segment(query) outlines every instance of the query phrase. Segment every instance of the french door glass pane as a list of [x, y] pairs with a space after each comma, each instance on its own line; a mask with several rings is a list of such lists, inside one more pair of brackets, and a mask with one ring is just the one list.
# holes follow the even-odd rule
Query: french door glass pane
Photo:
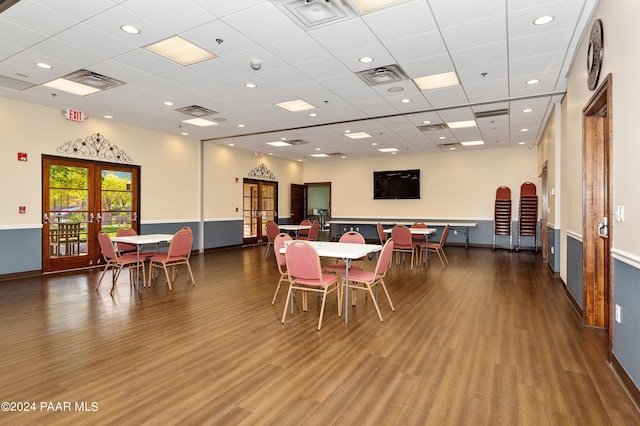
[[88, 230], [87, 223], [89, 218], [88, 205], [89, 190], [88, 169], [84, 167], [76, 167], [56, 165], [52, 165], [49, 170], [49, 219], [50, 223], [49, 232], [49, 252], [51, 257], [77, 256], [87, 254], [87, 234]]
[[112, 236], [116, 234], [117, 230], [131, 228], [132, 216], [132, 203], [133, 199], [132, 190], [132, 173], [109, 170], [102, 170], [101, 177], [101, 224], [102, 230]]

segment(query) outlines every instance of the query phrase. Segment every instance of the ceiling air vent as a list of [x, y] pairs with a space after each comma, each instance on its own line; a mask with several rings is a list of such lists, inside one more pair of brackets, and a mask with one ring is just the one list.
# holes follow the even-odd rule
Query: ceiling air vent
[[443, 149], [448, 150], [454, 149], [462, 146], [460, 143], [456, 142], [454, 143], [449, 143], [439, 144], [438, 146]]
[[508, 114], [509, 110], [505, 108], [505, 109], [492, 110], [475, 112], [474, 111], [474, 115], [476, 119], [490, 118], [503, 116], [507, 116]]
[[307, 144], [310, 142], [300, 139], [294, 139], [290, 140], [287, 140], [285, 141], [291, 145], [300, 145]]
[[197, 105], [193, 105], [181, 108], [175, 110], [181, 112], [194, 117], [202, 117], [210, 115], [217, 114], [217, 112]]
[[448, 129], [448, 127], [445, 123], [441, 123], [439, 124], [435, 124], [423, 125], [417, 126], [420, 131], [424, 132], [429, 131], [444, 130]]
[[125, 83], [119, 80], [84, 69], [82, 69], [63, 76], [62, 78], [94, 88], [102, 91], [125, 84]]
[[304, 29], [317, 28], [324, 25], [337, 22], [359, 16], [353, 8], [348, 0], [275, 0], [274, 2], [295, 22]]
[[357, 72], [356, 73], [362, 80], [370, 86], [374, 86], [406, 80], [409, 78], [399, 65], [395, 64]]
[[326, 154], [330, 157], [341, 157], [345, 156], [345, 154], [340, 152], [335, 152]]

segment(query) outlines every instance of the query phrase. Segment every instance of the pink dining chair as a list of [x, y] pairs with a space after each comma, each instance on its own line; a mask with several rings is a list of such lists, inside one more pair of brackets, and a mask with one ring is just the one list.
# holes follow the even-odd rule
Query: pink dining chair
[[376, 227], [377, 229], [378, 236], [380, 241], [380, 244], [384, 245], [387, 239], [387, 235], [384, 231], [383, 225], [381, 223], [377, 223]]
[[[427, 244], [427, 240], [426, 235], [416, 235], [412, 234], [412, 240], [414, 245], [414, 249], [416, 254], [416, 263], [422, 262], [421, 261], [422, 250], [426, 250]], [[415, 228], [426, 229], [427, 225], [422, 222], [416, 222], [410, 227]]]
[[446, 225], [443, 230], [440, 240], [437, 242], [428, 242], [428, 251], [437, 253], [443, 267], [446, 267], [449, 263], [443, 249], [446, 242], [449, 230], [449, 225]]
[[267, 221], [265, 225], [266, 229], [267, 239], [268, 241], [264, 256], [267, 257], [269, 253], [270, 248], [273, 243], [275, 238], [280, 232], [279, 226], [277, 225], [275, 221]]
[[[377, 299], [373, 292], [373, 287], [381, 286], [386, 296], [392, 311], [396, 311], [394, 307], [383, 279], [390, 266], [394, 248], [394, 242], [392, 237], [386, 241], [380, 254], [374, 271], [356, 270], [350, 271], [349, 274], [349, 289], [367, 291], [371, 298], [381, 322], [383, 322], [383, 318], [380, 311]], [[341, 288], [341, 294], [343, 293], [346, 285], [345, 279], [343, 277]]]
[[410, 269], [413, 270], [414, 247], [411, 234], [410, 229], [403, 225], [396, 225], [392, 230], [391, 236], [394, 241], [394, 250], [393, 250], [396, 254], [396, 263], [399, 264], [400, 260], [399, 256], [405, 253], [411, 253], [411, 265]]
[[299, 235], [298, 238], [300, 240], [317, 241], [319, 235], [319, 231], [320, 225], [318, 222], [312, 222], [311, 227], [308, 231], [308, 235], [304, 236], [305, 235]]
[[[127, 243], [117, 243], [118, 251], [121, 254], [123, 254], [137, 251], [137, 247], [135, 244]], [[134, 236], [138, 235], [134, 228], [129, 228], [127, 229], [119, 229], [116, 233], [116, 237]]]
[[279, 233], [274, 239], [274, 252], [278, 269], [280, 276], [272, 301], [272, 305], [274, 305], [279, 290], [282, 282], [288, 281], [288, 273], [286, 267], [286, 261], [285, 254], [280, 252], [285, 246], [285, 241], [291, 241], [292, 237], [288, 234], [284, 233]]
[[[316, 250], [308, 243], [304, 241], [295, 240], [288, 244], [285, 254], [287, 271], [289, 278], [289, 287], [282, 318], [282, 324], [284, 324], [290, 299], [292, 304], [292, 315], [293, 313], [293, 294], [296, 289], [305, 292], [316, 292], [322, 295], [322, 299], [317, 330], [321, 330], [324, 310], [328, 293], [336, 290], [338, 310], [338, 316], [341, 316], [341, 296], [338, 290], [338, 279], [336, 275], [323, 273], [321, 267], [320, 259]], [[306, 301], [306, 297], [303, 297], [303, 311], [307, 311]]]
[[[150, 263], [149, 268], [149, 286], [150, 288], [154, 268], [161, 268], [164, 270], [169, 290], [172, 290], [172, 283], [175, 279], [176, 272], [175, 267], [181, 264], [185, 264], [188, 269], [192, 284], [195, 285], [195, 283], [189, 260], [193, 243], [193, 235], [190, 227], [184, 227], [175, 234], [171, 240], [167, 253], [161, 252], [155, 254], [149, 258]], [[173, 266], [172, 277], [169, 277], [168, 268]]]
[[[310, 229], [301, 229], [303, 230], [299, 230], [297, 235], [298, 239], [308, 239]], [[312, 222], [307, 219], [300, 221], [300, 225], [305, 226], [311, 226]]]
[[112, 295], [121, 271], [125, 266], [130, 268], [130, 284], [132, 281], [131, 267], [141, 268], [143, 273], [143, 283], [146, 279], [144, 265], [142, 262], [138, 263], [138, 258], [136, 253], [131, 253], [120, 255], [116, 252], [110, 236], [103, 231], [99, 231], [98, 236], [98, 242], [103, 257], [106, 262], [105, 267], [100, 278], [96, 290], [100, 287], [102, 281], [108, 269], [112, 269], [112, 287], [110, 293]]
[[[341, 236], [339, 240], [340, 243], [344, 243], [365, 244], [365, 240], [363, 236], [359, 233], [355, 231], [349, 231]], [[326, 272], [330, 272], [338, 274], [344, 274], [346, 270], [346, 264], [340, 259], [336, 259], [336, 263], [330, 264], [325, 266], [323, 270]], [[364, 265], [364, 257], [362, 258], [352, 260], [350, 267], [350, 271], [354, 269], [362, 269]], [[359, 262], [359, 265], [354, 265], [354, 262]]]

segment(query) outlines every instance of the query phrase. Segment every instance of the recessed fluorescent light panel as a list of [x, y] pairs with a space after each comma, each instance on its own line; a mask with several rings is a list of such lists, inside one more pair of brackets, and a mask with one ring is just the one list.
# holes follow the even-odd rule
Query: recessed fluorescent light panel
[[285, 102], [277, 103], [275, 105], [290, 112], [295, 112], [307, 110], [311, 109], [315, 109], [316, 107], [302, 100], [296, 100], [290, 101]]
[[200, 118], [193, 118], [195, 119], [190, 119], [184, 120], [181, 122], [201, 127], [205, 127], [209, 126], [216, 125], [218, 124], [215, 122]]
[[312, 154], [310, 155], [311, 157], [322, 158], [329, 157], [329, 155], [325, 154]]
[[283, 141], [276, 141], [274, 142], [267, 142], [267, 144], [272, 146], [279, 147], [291, 146], [291, 144], [287, 142]]
[[472, 127], [476, 127], [477, 125], [476, 121], [474, 120], [469, 120], [465, 121], [451, 122], [447, 123], [447, 125], [450, 129], [465, 128]]
[[484, 141], [480, 140], [476, 141], [474, 141], [460, 142], [462, 146], [473, 146], [484, 145]]
[[207, 51], [189, 42], [178, 36], [175, 36], [145, 47], [146, 49], [150, 51], [180, 64], [186, 66], [217, 57], [212, 53]]
[[50, 88], [59, 90], [78, 95], [83, 96], [89, 95], [100, 91], [101, 89], [78, 83], [62, 78], [57, 79], [43, 84], [43, 85]]
[[396, 148], [379, 148], [378, 150], [381, 152], [386, 153], [391, 153], [396, 152], [399, 150]]
[[446, 73], [437, 74], [433, 75], [415, 78], [413, 80], [418, 87], [422, 91], [431, 90], [455, 86], [460, 85], [456, 72], [448, 72]]
[[358, 132], [354, 133], [348, 133], [343, 135], [351, 139], [362, 139], [371, 137], [372, 136], [365, 132]]
[[353, 0], [354, 5], [359, 9], [362, 14], [367, 13], [373, 11], [404, 2], [405, 0]]

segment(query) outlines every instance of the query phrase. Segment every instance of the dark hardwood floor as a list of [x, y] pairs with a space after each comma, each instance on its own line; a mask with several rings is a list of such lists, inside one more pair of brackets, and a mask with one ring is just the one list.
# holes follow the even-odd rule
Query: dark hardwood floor
[[0, 424], [104, 424], [395, 425], [639, 425], [640, 414], [607, 363], [607, 332], [583, 327], [559, 280], [555, 280], [539, 254], [478, 248], [446, 247], [451, 266], [444, 270], [434, 255], [428, 273], [422, 267], [410, 272], [408, 264], [393, 267], [386, 280], [396, 311], [392, 313], [383, 296], [380, 300], [384, 323], [380, 323], [370, 300], [360, 293], [356, 307], [350, 308], [348, 326], [337, 315], [335, 293], [329, 297], [322, 330], [317, 332], [318, 302], [310, 297], [309, 312], [302, 312], [299, 299], [284, 325], [280, 324], [286, 288], [282, 289], [274, 307], [270, 304], [278, 277], [274, 256], [264, 259], [262, 248], [232, 249], [191, 256], [197, 286], [186, 284], [186, 271], [181, 269], [172, 292], [161, 279], [150, 288], [131, 289], [124, 272], [112, 298], [107, 285], [96, 292], [99, 271], [79, 272], [0, 282], [0, 401], [15, 402], [10, 408], [24, 408], [24, 402], [35, 402], [35, 412], [0, 412]]

